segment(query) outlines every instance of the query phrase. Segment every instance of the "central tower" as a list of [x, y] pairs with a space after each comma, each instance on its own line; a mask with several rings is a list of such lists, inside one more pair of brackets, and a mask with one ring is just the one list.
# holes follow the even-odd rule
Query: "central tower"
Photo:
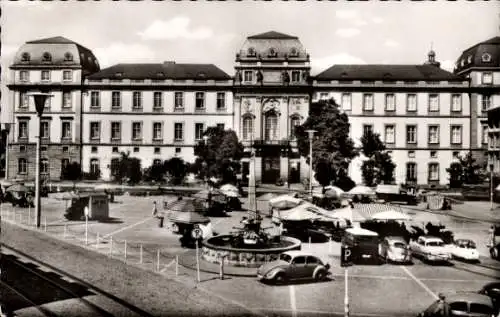
[[[310, 73], [310, 59], [298, 37], [271, 31], [265, 33], [249, 36], [236, 56], [235, 67], [234, 93], [235, 113], [235, 130], [245, 146], [246, 152], [250, 152], [252, 146], [256, 149], [255, 172], [256, 181], [263, 183], [275, 183], [279, 178], [290, 183], [300, 182], [301, 175], [306, 175], [308, 169], [298, 152], [294, 134], [294, 127], [301, 124], [307, 117], [309, 109], [310, 95], [309, 77]], [[248, 160], [246, 157], [243, 161], [243, 177], [248, 176]]]

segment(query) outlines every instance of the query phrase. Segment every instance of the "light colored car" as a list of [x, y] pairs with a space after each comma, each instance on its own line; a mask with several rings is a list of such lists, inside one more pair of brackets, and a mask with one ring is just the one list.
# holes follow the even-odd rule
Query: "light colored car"
[[456, 239], [450, 247], [450, 252], [451, 250], [452, 257], [461, 259], [469, 261], [479, 261], [479, 252], [477, 251], [475, 243], [471, 240], [467, 239]]
[[[450, 316], [479, 317], [495, 317], [495, 310], [492, 301], [488, 296], [475, 293], [463, 293], [461, 294], [454, 294], [446, 297], [446, 301], [449, 305], [450, 309]], [[424, 311], [417, 315], [420, 317], [428, 317], [441, 316], [435, 313], [438, 305], [437, 301], [432, 304]]]
[[318, 281], [325, 280], [330, 273], [329, 271], [330, 265], [324, 262], [317, 257], [309, 253], [302, 251], [288, 251], [281, 254], [280, 255], [278, 260], [267, 263], [258, 268], [257, 272], [257, 276], [260, 281], [271, 281], [279, 284], [283, 284], [290, 280], [303, 279], [314, 279]]
[[384, 238], [380, 244], [380, 256], [388, 262], [410, 263], [412, 260], [411, 252], [408, 245], [403, 237], [395, 236], [389, 236]]
[[451, 260], [451, 254], [449, 250], [445, 245], [442, 239], [437, 237], [429, 236], [421, 236], [415, 241], [410, 241], [410, 249], [414, 257], [418, 257], [425, 261], [438, 262], [445, 262]]

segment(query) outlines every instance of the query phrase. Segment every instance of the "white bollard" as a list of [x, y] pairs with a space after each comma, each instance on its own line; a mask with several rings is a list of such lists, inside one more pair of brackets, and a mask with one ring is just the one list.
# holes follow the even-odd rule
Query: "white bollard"
[[139, 257], [140, 257], [139, 261], [139, 264], [142, 264], [143, 262], [143, 246], [144, 245], [140, 244], [140, 250], [139, 254], [140, 252]]
[[177, 277], [178, 275], [178, 261], [179, 263], [178, 259], [178, 255], [176, 255], [175, 264], [175, 273]]
[[31, 207], [32, 206], [28, 205], [28, 219], [27, 223], [29, 227], [31, 224]]
[[125, 239], [124, 244], [124, 259], [126, 262], [127, 258], [127, 242]]
[[161, 270], [160, 269], [160, 251], [158, 248], [157, 253], [157, 263], [156, 268], [157, 266], [157, 271]]
[[110, 237], [110, 243], [109, 256], [112, 257], [113, 240], [112, 236], [110, 236]]

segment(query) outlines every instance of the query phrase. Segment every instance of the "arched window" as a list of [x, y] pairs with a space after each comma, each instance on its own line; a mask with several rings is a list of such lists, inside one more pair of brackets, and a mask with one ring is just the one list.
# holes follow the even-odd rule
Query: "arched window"
[[52, 61], [52, 57], [50, 53], [48, 52], [44, 52], [42, 58], [44, 62], [48, 62]]
[[73, 61], [73, 56], [70, 52], [66, 52], [64, 55], [64, 60], [67, 61]]
[[97, 158], [94, 158], [90, 160], [90, 174], [92, 174], [94, 176], [98, 176], [100, 174], [99, 161]]
[[278, 140], [278, 116], [275, 111], [270, 111], [265, 114], [265, 128], [264, 132], [265, 136], [265, 140]]
[[249, 116], [243, 118], [243, 130], [242, 128], [243, 134], [243, 139], [245, 140], [249, 140], [252, 138], [253, 128], [253, 118]]
[[19, 158], [18, 161], [18, 174], [27, 174], [27, 160], [24, 158]]
[[270, 53], [268, 54], [270, 57], [274, 57], [277, 56], [277, 53], [275, 49], [274, 48], [270, 48], [268, 52]]
[[298, 56], [298, 52], [297, 48], [293, 47], [294, 48], [291, 48], [290, 52], [290, 56]]
[[481, 56], [482, 62], [491, 62], [491, 55], [487, 53], [485, 53]]
[[291, 139], [295, 139], [296, 135], [295, 134], [295, 128], [300, 125], [300, 117], [296, 116], [292, 116], [290, 120], [290, 137]]
[[22, 52], [22, 57], [21, 57], [23, 62], [29, 62], [30, 60], [30, 54], [26, 52], [24, 52], [23, 54]]
[[111, 166], [110, 168], [111, 172], [111, 176], [116, 176], [118, 174], [120, 163], [120, 159], [118, 158], [112, 158], [111, 161]]
[[153, 164], [154, 165], [161, 165], [161, 159], [154, 159]]
[[255, 56], [256, 54], [256, 52], [254, 48], [253, 47], [249, 47], [251, 48], [248, 48], [247, 55], [250, 56]]

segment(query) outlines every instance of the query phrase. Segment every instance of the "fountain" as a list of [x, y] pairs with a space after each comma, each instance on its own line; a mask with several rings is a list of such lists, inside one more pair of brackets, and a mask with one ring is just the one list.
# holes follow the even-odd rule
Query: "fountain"
[[255, 176], [255, 155], [253, 149], [250, 160], [250, 174], [248, 198], [248, 217], [243, 217], [242, 221], [243, 227], [232, 227], [238, 231], [229, 234], [214, 236], [202, 242], [202, 259], [210, 262], [217, 263], [224, 261], [225, 265], [233, 266], [258, 267], [267, 262], [277, 260], [280, 253], [290, 250], [301, 250], [301, 241], [291, 237], [282, 236], [280, 229], [280, 234], [273, 237], [262, 226], [262, 217], [256, 209]]

